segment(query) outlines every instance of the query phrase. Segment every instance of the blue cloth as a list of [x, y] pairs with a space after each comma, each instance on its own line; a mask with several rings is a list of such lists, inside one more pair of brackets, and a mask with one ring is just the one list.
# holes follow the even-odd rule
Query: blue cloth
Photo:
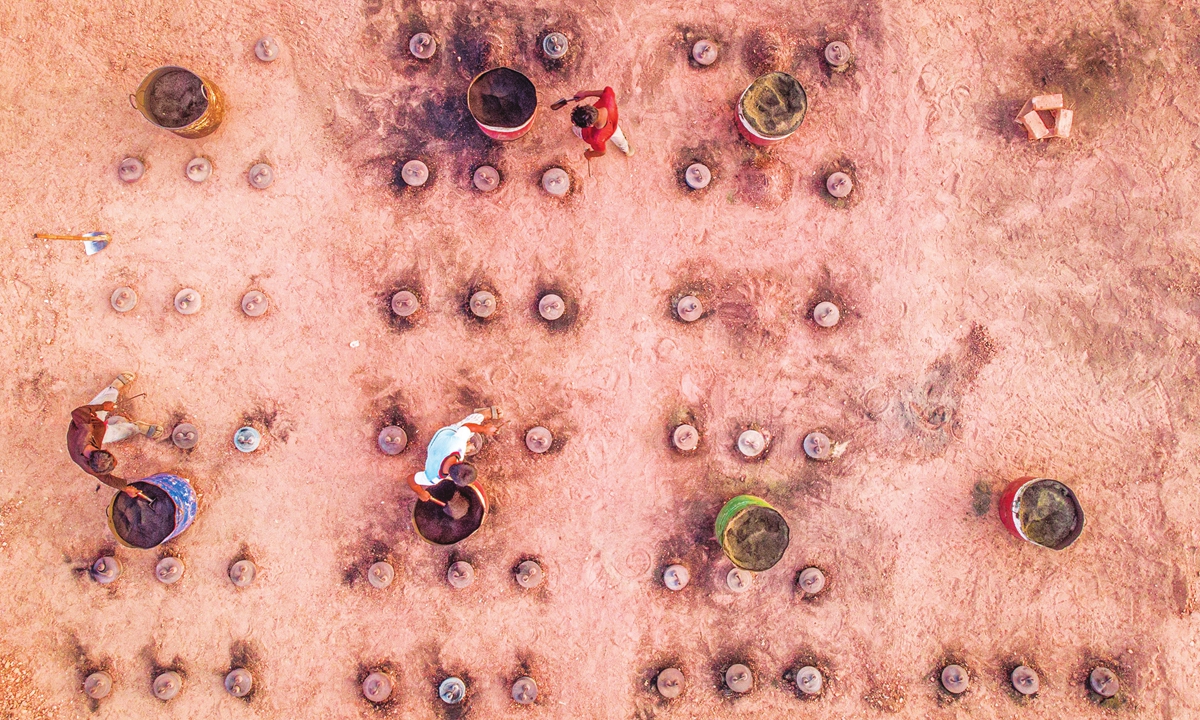
[[484, 415], [476, 413], [455, 424], [439, 429], [430, 440], [427, 449], [427, 458], [424, 470], [416, 473], [414, 477], [415, 484], [423, 486], [433, 486], [442, 480], [441, 468], [446, 458], [454, 455], [463, 458], [473, 432], [464, 426], [468, 424], [479, 424], [483, 422]]

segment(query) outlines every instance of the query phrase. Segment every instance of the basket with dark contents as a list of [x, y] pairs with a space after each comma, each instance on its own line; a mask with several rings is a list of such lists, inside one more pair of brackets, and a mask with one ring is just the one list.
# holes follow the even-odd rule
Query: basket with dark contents
[[755, 572], [761, 572], [770, 569], [781, 559], [790, 542], [790, 530], [786, 521], [779, 512], [764, 501], [753, 496], [743, 495], [734, 498], [727, 503], [718, 516], [715, 527], [717, 539], [725, 553], [737, 567]]
[[531, 119], [536, 109], [537, 99], [535, 87], [525, 75], [509, 68], [500, 67], [482, 73], [473, 80], [468, 90], [468, 108], [477, 123], [495, 128], [519, 128]]
[[807, 98], [804, 89], [794, 77], [784, 72], [772, 72], [757, 78], [744, 92], [739, 101], [739, 115], [750, 130], [764, 138], [783, 138], [795, 131], [803, 121], [807, 110]]
[[1071, 543], [1082, 529], [1082, 513], [1078, 501], [1071, 490], [1062, 483], [1051, 479], [1042, 479], [1030, 484], [1023, 489], [1017, 505], [1017, 514], [1021, 529], [1027, 539], [1035, 543], [1049, 548], [1060, 549]]
[[170, 536], [176, 526], [176, 505], [167, 492], [158, 486], [143, 482], [132, 482], [132, 486], [150, 499], [131, 497], [124, 492], [117, 492], [111, 507], [112, 530], [120, 540], [132, 547], [146, 549], [156, 547]]
[[413, 508], [413, 524], [419, 536], [435, 545], [452, 545], [466, 539], [480, 527], [487, 512], [487, 502], [480, 488], [475, 484], [460, 487], [451, 480], [445, 480], [428, 489], [431, 496], [442, 502], [418, 501]]
[[167, 128], [179, 128], [190, 124], [202, 116], [209, 104], [201, 79], [192, 72], [179, 68], [173, 68], [159, 75], [150, 84], [146, 94], [146, 107], [160, 126]]

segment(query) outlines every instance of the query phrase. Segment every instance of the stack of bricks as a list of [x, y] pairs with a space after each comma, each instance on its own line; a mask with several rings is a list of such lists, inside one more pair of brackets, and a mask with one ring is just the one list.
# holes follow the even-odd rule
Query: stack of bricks
[[1073, 119], [1073, 111], [1064, 107], [1062, 94], [1035, 96], [1023, 106], [1016, 121], [1026, 129], [1030, 140], [1040, 140], [1052, 138], [1065, 138], [1069, 137]]

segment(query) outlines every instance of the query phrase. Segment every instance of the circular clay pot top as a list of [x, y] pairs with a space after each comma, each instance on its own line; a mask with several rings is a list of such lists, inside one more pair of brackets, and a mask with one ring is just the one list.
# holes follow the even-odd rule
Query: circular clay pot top
[[527, 431], [525, 438], [525, 442], [528, 449], [533, 453], [540, 454], [547, 452], [553, 444], [553, 437], [551, 432], [547, 428], [540, 426], [535, 426]]
[[256, 56], [260, 61], [267, 62], [271, 62], [278, 58], [280, 51], [279, 45], [274, 38], [267, 36], [259, 39], [254, 46], [254, 51]]
[[103, 556], [94, 561], [91, 567], [91, 576], [98, 584], [108, 584], [113, 582], [120, 576], [122, 568], [119, 562], [114, 557], [108, 556]]
[[261, 291], [253, 290], [245, 294], [241, 301], [241, 308], [245, 315], [252, 317], [258, 317], [263, 315], [267, 311], [269, 303], [267, 297]]
[[127, 312], [131, 310], [136, 306], [138, 299], [136, 291], [129, 287], [120, 287], [114, 290], [110, 298], [110, 303], [114, 310], [121, 313]]
[[474, 187], [482, 192], [489, 192], [498, 188], [500, 180], [499, 173], [497, 169], [491, 166], [484, 165], [476, 169], [473, 175], [473, 181]]
[[1119, 680], [1116, 674], [1111, 669], [1101, 666], [1093, 669], [1090, 674], [1088, 684], [1091, 690], [1102, 697], [1106, 698], [1110, 698], [1116, 695], [1119, 690]]
[[273, 182], [273, 170], [271, 166], [265, 163], [259, 163], [252, 166], [248, 173], [248, 179], [251, 185], [257, 189], [265, 189], [271, 186]]
[[386, 701], [392, 694], [393, 684], [391, 680], [387, 675], [377, 672], [371, 672], [364, 680], [362, 684], [362, 693], [365, 698], [374, 703], [381, 703]]
[[531, 677], [526, 676], [516, 679], [513, 685], [511, 695], [513, 700], [518, 703], [527, 705], [535, 702], [538, 692], [537, 684]]
[[754, 574], [747, 570], [735, 567], [728, 572], [726, 579], [727, 585], [730, 590], [735, 593], [743, 593], [750, 589], [753, 583], [754, 578]]
[[711, 171], [707, 166], [701, 163], [692, 163], [685, 171], [685, 181], [689, 188], [695, 190], [699, 190], [708, 186], [711, 181]]
[[796, 671], [794, 682], [799, 690], [806, 695], [816, 695], [821, 692], [823, 685], [823, 678], [822, 674], [816, 667], [810, 666], [804, 666]]
[[172, 671], [166, 671], [155, 677], [152, 683], [152, 692], [155, 697], [164, 701], [172, 699], [178, 694], [182, 687], [183, 680], [179, 673]]
[[808, 567], [800, 572], [797, 579], [797, 586], [805, 595], [815, 595], [821, 592], [825, 586], [826, 580], [824, 573], [818, 568], [814, 567]]
[[698, 64], [702, 66], [710, 66], [717, 60], [718, 54], [718, 48], [715, 43], [707, 39], [701, 39], [694, 44], [691, 53], [692, 59]]
[[1022, 665], [1014, 669], [1011, 674], [1010, 678], [1013, 688], [1019, 693], [1026, 696], [1031, 696], [1038, 692], [1040, 685], [1040, 681], [1038, 675], [1032, 668]]
[[199, 436], [198, 429], [193, 424], [187, 423], [181, 423], [175, 427], [172, 433], [171, 438], [176, 447], [183, 449], [192, 449], [198, 442]]
[[685, 566], [678, 564], [674, 564], [667, 567], [663, 573], [663, 580], [664, 586], [673, 591], [678, 591], [686, 587], [690, 579], [690, 573]]
[[839, 68], [847, 64], [851, 58], [851, 52], [849, 46], [845, 43], [841, 41], [835, 41], [828, 44], [823, 52], [827, 63], [834, 68]]
[[164, 557], [157, 562], [155, 569], [155, 576], [157, 580], [164, 584], [173, 584], [180, 580], [184, 572], [185, 567], [182, 561], [174, 557]]
[[967, 690], [969, 683], [969, 675], [963, 666], [952, 664], [943, 668], [940, 677], [940, 681], [944, 689], [952, 694], [961, 694]]
[[420, 305], [418, 297], [412, 291], [406, 290], [402, 290], [397, 292], [392, 296], [390, 304], [392, 312], [399, 317], [408, 317], [412, 315], [419, 309]]
[[440, 683], [438, 690], [439, 697], [445, 704], [454, 705], [460, 703], [465, 697], [466, 687], [464, 681], [457, 677], [448, 677]]
[[737, 448], [742, 455], [747, 458], [753, 458], [762, 454], [766, 447], [766, 439], [763, 433], [754, 429], [749, 429], [742, 432], [737, 439]]
[[849, 175], [843, 172], [834, 172], [827, 178], [826, 187], [831, 196], [838, 198], [845, 198], [850, 194], [853, 188], [853, 183]]
[[244, 668], [236, 668], [229, 672], [225, 677], [224, 684], [226, 691], [231, 695], [235, 697], [244, 697], [250, 693], [253, 685], [253, 679], [251, 673]]
[[544, 572], [540, 564], [532, 560], [527, 560], [520, 563], [517, 567], [514, 574], [517, 584], [521, 587], [527, 589], [532, 589], [541, 585], [544, 580]]
[[835, 326], [840, 321], [840, 310], [834, 303], [827, 301], [823, 301], [815, 306], [812, 313], [813, 319], [819, 326], [827, 328]]
[[568, 173], [562, 168], [554, 167], [545, 171], [542, 177], [542, 186], [545, 191], [555, 197], [563, 197], [569, 192], [571, 183]]
[[99, 700], [109, 695], [113, 684], [111, 676], [107, 672], [99, 671], [88, 675], [83, 684], [83, 688], [86, 695], [90, 698]]
[[244, 453], [254, 452], [260, 445], [261, 441], [261, 434], [254, 427], [245, 426], [236, 431], [234, 438], [235, 447], [240, 451]]
[[481, 290], [474, 293], [469, 300], [469, 306], [472, 314], [479, 318], [488, 318], [496, 311], [497, 303], [495, 295], [488, 291]]
[[145, 170], [144, 164], [141, 160], [131, 157], [127, 157], [120, 162], [117, 170], [119, 179], [126, 183], [133, 183], [139, 180], [143, 177]]
[[200, 293], [194, 289], [190, 288], [184, 288], [178, 292], [174, 299], [174, 307], [180, 314], [187, 315], [194, 314], [200, 310], [202, 305], [202, 301]]
[[423, 161], [413, 159], [407, 162], [402, 167], [401, 172], [401, 176], [406, 185], [414, 187], [423, 186], [427, 181], [429, 177], [429, 171], [427, 166]]
[[544, 320], [551, 321], [555, 321], [562, 317], [565, 312], [565, 303], [561, 296], [551, 293], [545, 295], [539, 300], [538, 307], [539, 314]]
[[699, 433], [696, 427], [689, 424], [681, 424], [676, 427], [672, 434], [672, 442], [674, 447], [678, 450], [684, 452], [689, 452], [693, 451], [698, 447]]
[[239, 560], [231, 565], [228, 571], [228, 575], [233, 584], [237, 587], [246, 587], [252, 584], [256, 576], [256, 567], [254, 563], [248, 560]]
[[739, 693], [745, 693], [750, 691], [753, 687], [753, 675], [750, 669], [745, 665], [740, 663], [732, 665], [726, 670], [725, 677], [725, 681], [728, 688], [734, 692]]
[[825, 460], [830, 459], [832, 452], [832, 442], [828, 436], [818, 431], [808, 433], [802, 443], [805, 454], [810, 458], [816, 460]]
[[185, 176], [190, 180], [197, 183], [203, 182], [210, 177], [212, 170], [212, 164], [207, 158], [201, 157], [195, 157], [186, 164], [185, 169]]
[[384, 454], [391, 455], [398, 455], [406, 448], [407, 442], [407, 435], [404, 429], [398, 426], [385, 426], [379, 433], [377, 440], [379, 448]]
[[371, 565], [367, 574], [369, 583], [375, 588], [380, 589], [384, 589], [390, 586], [394, 579], [395, 573], [393, 566], [386, 562], [381, 561]]
[[453, 563], [447, 568], [447, 581], [454, 589], [463, 589], [469, 586], [473, 583], [475, 576], [475, 572], [473, 567], [469, 562], [459, 560]]
[[550, 59], [559, 59], [567, 55], [569, 42], [567, 36], [560, 32], [552, 32], [545, 36], [542, 43], [542, 50], [546, 57]]
[[661, 696], [667, 699], [673, 699], [678, 697], [683, 693], [685, 676], [679, 669], [673, 667], [664, 669], [659, 673], [656, 679], [656, 687]]
[[693, 322], [699, 319], [703, 315], [704, 309], [700, 300], [696, 297], [692, 295], [687, 295], [678, 300], [675, 308], [677, 316], [684, 322]]
[[410, 53], [415, 57], [419, 59], [429, 59], [435, 54], [437, 45], [436, 40], [428, 33], [422, 32], [414, 34], [410, 39], [409, 44]]

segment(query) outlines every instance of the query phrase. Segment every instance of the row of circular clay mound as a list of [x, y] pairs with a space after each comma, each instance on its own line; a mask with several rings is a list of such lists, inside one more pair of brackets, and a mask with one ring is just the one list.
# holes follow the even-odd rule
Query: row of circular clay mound
[[[89, 567], [89, 575], [96, 583], [104, 585], [112, 584], [123, 575], [124, 568], [120, 560], [111, 555], [105, 555], [96, 559]], [[181, 558], [174, 556], [164, 556], [155, 565], [154, 578], [166, 585], [172, 585], [181, 580], [187, 568]], [[252, 560], [241, 558], [232, 562], [227, 568], [227, 577], [235, 587], [243, 588], [252, 585], [258, 573], [257, 566]]]
[[[136, 183], [144, 177], [148, 166], [143, 158], [129, 156], [122, 159], [117, 165], [117, 176], [123, 182], [129, 184]], [[197, 184], [205, 182], [212, 175], [214, 167], [211, 159], [203, 156], [196, 156], [187, 162], [183, 169], [183, 176]], [[274, 175], [273, 166], [260, 162], [252, 165], [247, 171], [246, 178], [250, 185], [257, 189], [265, 189], [273, 185]]]
[[[766, 459], [773, 442], [773, 434], [765, 428], [755, 425], [741, 430], [730, 445], [743, 460], [750, 462]], [[813, 430], [805, 435], [801, 444], [801, 448], [808, 459], [822, 462], [835, 460], [843, 454], [848, 446], [848, 442], [836, 442], [826, 433], [820, 430]], [[670, 434], [671, 446], [682, 455], [691, 455], [699, 449], [702, 436], [701, 430], [691, 423], [682, 423], [673, 427]]]
[[[828, 672], [813, 664], [788, 668], [782, 675], [783, 682], [792, 688], [803, 699], [818, 699], [825, 689]], [[1089, 672], [1085, 684], [1091, 700], [1106, 705], [1121, 697], [1120, 681], [1116, 672], [1106, 665], [1096, 665]], [[755, 687], [755, 673], [746, 662], [734, 662], [725, 666], [721, 676], [721, 690], [736, 695], [752, 693]], [[957, 697], [967, 693], [971, 686], [971, 674], [965, 666], [953, 663], [943, 666], [937, 674], [937, 683], [948, 697]], [[1040, 691], [1040, 681], [1037, 671], [1026, 665], [1019, 665], [1008, 673], [1009, 684], [1014, 695], [1020, 698], [1034, 697]], [[681, 697], [685, 691], [686, 677], [679, 667], [666, 667], [658, 671], [654, 679], [654, 686], [663, 698], [671, 700]]]
[[[487, 321], [495, 317], [500, 308], [500, 299], [492, 289], [472, 288], [465, 297], [465, 307], [472, 317], [480, 321]], [[560, 291], [547, 291], [539, 294], [535, 305], [538, 316], [547, 323], [555, 324], [569, 316], [570, 304]], [[423, 308], [418, 290], [405, 288], [399, 290], [392, 295], [389, 303], [391, 311], [395, 317], [411, 323], [418, 318]]]
[[[178, 670], [167, 669], [156, 673], [150, 680], [149, 690], [154, 697], [164, 702], [172, 700], [183, 690], [185, 683], [185, 675]], [[245, 667], [231, 668], [224, 677], [223, 685], [226, 692], [235, 698], [248, 698], [253, 690], [254, 682], [251, 672]], [[90, 698], [97, 701], [105, 698], [111, 693], [114, 683], [112, 675], [108, 671], [101, 670], [89, 674], [83, 681], [83, 692]]]
[[[514, 583], [523, 590], [532, 590], [541, 586], [546, 579], [546, 572], [541, 563], [533, 559], [523, 559], [512, 568], [510, 574]], [[447, 566], [445, 577], [447, 584], [452, 588], [461, 590], [470, 587], [475, 582], [476, 574], [475, 566], [465, 560], [456, 560]], [[396, 576], [395, 566], [386, 561], [376, 561], [367, 568], [366, 575], [369, 584], [376, 589], [385, 589], [391, 586]]]
[[[203, 306], [203, 299], [199, 291], [188, 286], [177, 292], [173, 300], [173, 306], [178, 313], [184, 315], [192, 315], [198, 313]], [[264, 292], [252, 289], [243, 295], [240, 302], [240, 308], [247, 317], [260, 317], [266, 313], [270, 303]], [[122, 286], [113, 290], [110, 296], [110, 305], [117, 313], [126, 313], [134, 309], [138, 304], [139, 296], [136, 290], [129, 286]]]
[[[827, 672], [812, 664], [790, 668], [782, 673], [782, 681], [804, 699], [819, 699], [826, 688]], [[1096, 665], [1088, 674], [1085, 686], [1092, 700], [1105, 705], [1121, 697], [1120, 677], [1108, 666]], [[389, 667], [379, 667], [368, 670], [360, 685], [362, 696], [373, 705], [393, 702], [396, 683]], [[746, 662], [734, 662], [725, 666], [720, 676], [720, 690], [735, 695], [749, 694], [755, 690], [755, 672]], [[971, 685], [971, 673], [962, 664], [947, 664], [937, 674], [939, 686], [948, 696], [957, 697], [967, 693]], [[655, 674], [653, 684], [663, 699], [674, 700], [685, 695], [687, 677], [679, 667], [664, 667]], [[184, 686], [184, 676], [176, 670], [164, 670], [153, 677], [149, 688], [153, 696], [165, 702], [177, 696]], [[1008, 675], [1012, 691], [1020, 698], [1036, 696], [1041, 689], [1037, 671], [1026, 665], [1018, 665]], [[437, 687], [438, 696], [445, 705], [457, 705], [466, 700], [469, 688], [466, 681], [456, 675], [439, 680]], [[225, 675], [223, 684], [226, 692], [235, 697], [246, 698], [253, 689], [253, 676], [247, 668], [235, 667]], [[100, 700], [108, 696], [113, 688], [113, 678], [107, 671], [97, 671], [88, 675], [83, 682], [83, 691], [91, 699]], [[515, 703], [525, 705], [534, 704], [538, 696], [537, 681], [523, 674], [512, 683], [510, 697]]]
[[[380, 429], [377, 436], [377, 445], [380, 451], [387, 455], [398, 455], [404, 452], [409, 442], [408, 432], [404, 428], [397, 425], [389, 425]], [[550, 451], [554, 445], [555, 439], [551, 430], [540, 425], [528, 428], [525, 434], [525, 445], [529, 452], [540, 455]], [[485, 436], [479, 433], [473, 433], [468, 443], [465, 455], [471, 457], [477, 454], [483, 447], [488, 440]]]

